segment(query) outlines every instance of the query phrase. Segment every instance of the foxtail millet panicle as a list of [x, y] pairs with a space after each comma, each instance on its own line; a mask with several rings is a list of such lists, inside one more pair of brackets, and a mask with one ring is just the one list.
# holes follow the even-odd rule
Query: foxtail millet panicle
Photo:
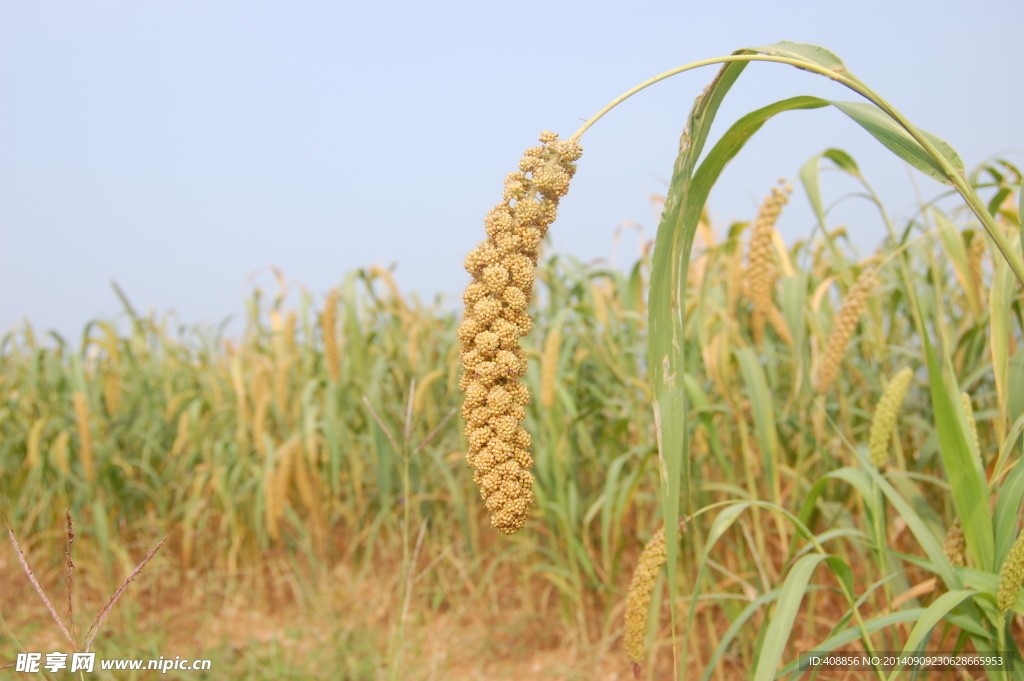
[[[747, 281], [747, 294], [753, 304], [757, 326], [762, 329], [765, 320], [770, 323], [782, 341], [788, 345], [793, 345], [793, 340], [785, 319], [773, 302], [771, 293], [775, 286], [776, 274], [771, 251], [775, 225], [784, 205], [788, 202], [788, 195], [793, 189], [782, 180], [779, 187], [773, 187], [771, 193], [762, 204], [752, 230], [748, 256]], [[758, 330], [754, 337], [760, 337], [763, 332]]]
[[543, 350], [541, 362], [541, 406], [545, 409], [550, 409], [554, 404], [557, 382], [557, 374], [559, 354], [561, 346], [561, 330], [557, 327], [550, 332], [545, 340]]
[[340, 356], [337, 335], [337, 318], [338, 294], [336, 289], [332, 289], [327, 295], [321, 315], [320, 320], [322, 330], [324, 346], [324, 354], [330, 379], [336, 383], [340, 380]]
[[52, 454], [50, 459], [56, 469], [66, 476], [70, 472], [68, 451], [69, 447], [70, 431], [64, 430], [59, 433], [51, 450]]
[[663, 526], [651, 538], [643, 549], [636, 569], [633, 574], [628, 591], [624, 631], [624, 640], [627, 654], [633, 665], [642, 665], [645, 659], [644, 642], [648, 611], [659, 571], [667, 559], [667, 548]]
[[527, 312], [531, 299], [539, 245], [556, 216], [559, 199], [566, 194], [582, 150], [575, 141], [559, 141], [555, 133], [545, 132], [539, 137], [542, 145], [527, 149], [517, 171], [507, 175], [502, 202], [493, 208], [484, 221], [488, 238], [466, 256], [465, 268], [474, 279], [464, 291], [465, 317], [459, 328], [463, 370], [460, 386], [465, 397], [462, 409], [468, 443], [467, 461], [476, 471], [474, 475], [494, 527], [508, 535], [525, 526], [533, 500], [529, 434], [520, 426], [531, 395], [521, 379], [526, 373], [526, 355], [518, 340], [529, 332], [533, 321]]
[[[966, 542], [960, 518], [956, 518], [948, 530], [943, 543], [943, 553], [951, 565], [962, 567], [966, 565]], [[936, 596], [940, 595], [948, 591], [949, 585], [942, 579], [938, 577], [936, 588]]]
[[869, 437], [869, 450], [871, 463], [877, 468], [884, 466], [888, 457], [888, 447], [890, 439], [895, 429], [898, 412], [911, 383], [913, 372], [909, 367], [903, 367], [892, 379], [877, 404], [871, 423]]
[[[667, 548], [664, 525], [654, 533], [642, 551], [636, 568], [631, 579], [627, 595], [624, 632], [624, 641], [627, 654], [634, 666], [634, 671], [638, 676], [640, 667], [645, 660], [644, 639], [649, 608], [660, 569], [667, 560]], [[678, 525], [681, 534], [693, 516], [687, 516], [680, 519]]]
[[292, 470], [292, 457], [299, 448], [299, 443], [298, 439], [292, 439], [278, 448], [275, 453], [275, 459], [271, 464], [264, 480], [265, 506], [265, 519], [268, 536], [275, 541], [280, 538], [280, 525], [286, 509], [290, 489]]
[[42, 462], [41, 447], [41, 442], [47, 423], [46, 419], [41, 418], [34, 421], [29, 429], [26, 441], [26, 457], [23, 464], [23, 467], [30, 470], [40, 466]]
[[866, 307], [868, 294], [879, 285], [880, 280], [876, 270], [872, 268], [863, 271], [842, 302], [840, 307], [834, 316], [832, 326], [823, 355], [820, 359], [815, 378], [814, 387], [818, 394], [825, 394], [831, 386], [837, 376], [841, 363], [860, 317]]
[[73, 393], [73, 403], [79, 440], [78, 455], [88, 482], [95, 482], [95, 470], [93, 445], [90, 422], [90, 412], [86, 395], [77, 391]]
[[980, 230], [976, 230], [967, 251], [967, 259], [968, 273], [970, 285], [977, 294], [979, 303], [984, 304], [983, 261], [987, 248], [987, 244]]
[[1000, 572], [997, 590], [997, 605], [1000, 613], [1004, 615], [1012, 609], [1017, 599], [1018, 594], [1024, 582], [1024, 531], [1018, 536], [1004, 562]]
[[954, 522], [947, 531], [943, 546], [943, 553], [952, 565], [962, 567], [966, 565], [966, 543], [960, 518], [956, 518]]
[[103, 385], [103, 390], [104, 402], [108, 416], [113, 417], [119, 409], [122, 398], [122, 388], [121, 379], [116, 367], [112, 362], [108, 362], [107, 366], [107, 370]]

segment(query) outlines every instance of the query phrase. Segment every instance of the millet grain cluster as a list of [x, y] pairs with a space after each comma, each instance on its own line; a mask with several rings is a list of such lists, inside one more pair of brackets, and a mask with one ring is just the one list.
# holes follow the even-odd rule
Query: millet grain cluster
[[642, 665], [645, 660], [644, 640], [647, 624], [648, 612], [659, 572], [667, 559], [667, 550], [664, 527], [661, 527], [651, 538], [642, 551], [638, 565], [633, 574], [628, 591], [624, 631], [624, 639], [627, 655], [634, 665]]
[[861, 316], [866, 308], [869, 295], [880, 286], [881, 280], [877, 270], [872, 268], [864, 269], [848, 293], [834, 317], [826, 346], [815, 375], [814, 386], [818, 394], [825, 395], [837, 378], [842, 360]]
[[469, 446], [466, 460], [476, 471], [474, 477], [496, 529], [510, 535], [525, 525], [533, 502], [530, 446], [531, 437], [520, 425], [531, 396], [521, 380], [526, 371], [526, 355], [518, 341], [531, 330], [531, 318], [528, 313], [540, 243], [556, 216], [558, 202], [566, 193], [582, 150], [574, 141], [559, 141], [554, 133], [544, 132], [540, 138], [542, 145], [527, 149], [518, 170], [507, 177], [502, 202], [493, 208], [484, 221], [488, 238], [466, 256], [465, 267], [473, 279], [464, 292], [465, 315], [459, 329], [463, 370], [460, 386], [465, 398], [461, 412], [467, 423], [465, 433]]
[[1004, 616], [1013, 609], [1019, 592], [1024, 584], [1024, 532], [1020, 532], [1004, 562], [1000, 572], [997, 590], [997, 606], [1000, 612]]
[[869, 432], [869, 450], [871, 462], [878, 468], [884, 467], [888, 459], [890, 439], [896, 428], [899, 410], [913, 379], [913, 371], [908, 367], [904, 367], [893, 377], [876, 406]]
[[748, 255], [747, 290], [754, 309], [752, 324], [755, 342], [761, 344], [765, 319], [770, 323], [781, 340], [788, 345], [793, 346], [793, 339], [785, 318], [772, 300], [772, 292], [775, 288], [777, 276], [772, 256], [772, 240], [775, 229], [775, 225], [793, 189], [784, 181], [780, 181], [780, 186], [772, 188], [771, 195], [765, 199], [760, 208], [752, 232]]

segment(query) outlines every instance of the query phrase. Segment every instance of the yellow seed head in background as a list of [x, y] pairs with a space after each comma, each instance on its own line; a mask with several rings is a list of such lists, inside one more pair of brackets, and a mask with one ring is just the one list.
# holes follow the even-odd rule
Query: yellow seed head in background
[[644, 638], [649, 608], [659, 570], [666, 561], [667, 555], [664, 526], [651, 537], [641, 554], [638, 565], [631, 580], [627, 596], [624, 635], [626, 651], [629, 658], [635, 665], [642, 665], [645, 659]]
[[473, 279], [464, 292], [465, 314], [458, 331], [463, 369], [460, 386], [465, 397], [462, 409], [468, 443], [467, 461], [476, 471], [474, 476], [495, 528], [509, 535], [524, 526], [533, 502], [530, 446], [531, 437], [520, 425], [531, 396], [521, 379], [526, 371], [526, 355], [518, 341], [530, 331], [532, 320], [527, 311], [532, 297], [535, 268], [542, 239], [555, 218], [560, 198], [566, 194], [582, 150], [574, 141], [559, 141], [556, 134], [544, 131], [540, 138], [542, 145], [527, 149], [518, 170], [507, 176], [502, 202], [493, 208], [484, 221], [488, 238], [466, 256], [465, 267]]
[[324, 346], [324, 352], [329, 374], [332, 380], [337, 383], [340, 379], [340, 358], [336, 328], [338, 299], [336, 290], [331, 290], [327, 296], [321, 318]]
[[868, 269], [862, 273], [843, 301], [835, 316], [823, 356], [820, 360], [815, 382], [815, 389], [820, 394], [825, 394], [831, 386], [837, 375], [844, 355], [860, 317], [866, 307], [868, 294], [879, 285], [879, 278], [875, 269]]
[[610, 329], [608, 306], [605, 297], [609, 295], [604, 286], [592, 281], [591, 284], [591, 295], [594, 305], [594, 310], [596, 319], [602, 326], [606, 330]]
[[103, 385], [104, 399], [106, 410], [109, 416], [114, 416], [120, 408], [122, 393], [121, 380], [116, 368], [111, 361], [106, 374]]
[[295, 360], [295, 350], [294, 345], [296, 316], [294, 311], [290, 311], [284, 321], [277, 310], [271, 310], [271, 316], [273, 335], [274, 359], [274, 401], [279, 412], [283, 415], [287, 415], [289, 403], [289, 393], [290, 369]]
[[298, 439], [294, 439], [278, 448], [273, 466], [269, 474], [264, 481], [265, 497], [265, 515], [268, 534], [272, 540], [278, 540], [280, 536], [280, 522], [284, 515], [291, 481], [292, 455], [299, 445]]
[[997, 593], [997, 605], [1000, 611], [1004, 615], [1012, 609], [1024, 581], [1024, 533], [1021, 533], [1017, 538], [1008, 555], [1000, 572]]
[[751, 313], [750, 321], [751, 337], [756, 346], [761, 346], [764, 338], [765, 322], [765, 316], [761, 311], [756, 308]]
[[783, 182], [779, 187], [773, 187], [771, 193], [762, 204], [752, 231], [748, 255], [746, 290], [756, 312], [772, 325], [780, 339], [788, 345], [793, 345], [793, 339], [784, 318], [772, 300], [772, 292], [775, 286], [776, 274], [771, 251], [775, 225], [784, 205], [788, 202], [788, 195], [793, 189]]
[[188, 437], [190, 430], [190, 415], [188, 411], [183, 411], [179, 418], [177, 428], [176, 435], [169, 453], [169, 458], [175, 458], [183, 453], [188, 443]]
[[984, 304], [983, 295], [985, 290], [983, 280], [983, 261], [986, 250], [986, 242], [980, 230], [976, 230], [967, 252], [968, 257], [967, 260], [970, 283], [973, 289], [978, 295], [980, 303]]
[[70, 434], [68, 431], [61, 431], [58, 435], [51, 450], [51, 462], [62, 474], [67, 475], [70, 473], [68, 454]]
[[47, 423], [47, 419], [37, 419], [32, 425], [29, 430], [26, 446], [27, 452], [23, 467], [30, 470], [40, 466], [42, 461], [41, 458], [41, 441]]
[[966, 565], [965, 557], [966, 553], [966, 544], [961, 521], [958, 517], [950, 527], [945, 538], [943, 548], [944, 554], [952, 565], [962, 567]]
[[79, 439], [79, 448], [78, 453], [88, 482], [95, 482], [94, 454], [87, 399], [84, 393], [76, 391], [73, 395], [73, 402]]
[[296, 487], [299, 493], [299, 497], [307, 512], [314, 513], [320, 506], [317, 489], [313, 480], [314, 472], [306, 454], [303, 450], [301, 440], [296, 438], [288, 443], [289, 448], [295, 450], [290, 455], [292, 461]]
[[556, 328], [546, 337], [541, 365], [541, 404], [544, 409], [549, 409], [554, 405], [559, 353], [562, 339], [560, 329]]
[[[948, 529], [943, 546], [943, 553], [952, 565], [962, 567], [966, 565], [966, 543], [960, 518], [956, 518], [952, 525]], [[945, 583], [943, 579], [938, 579], [936, 589], [936, 597], [948, 591], [949, 585]]]
[[893, 378], [884, 392], [877, 405], [871, 423], [869, 438], [870, 461], [880, 469], [887, 462], [889, 441], [895, 429], [898, 412], [908, 390], [912, 379], [913, 373], [909, 367], [904, 367]]

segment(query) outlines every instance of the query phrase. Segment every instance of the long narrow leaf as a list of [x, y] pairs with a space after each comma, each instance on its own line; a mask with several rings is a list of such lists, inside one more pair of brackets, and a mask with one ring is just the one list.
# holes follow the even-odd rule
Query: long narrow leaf
[[[655, 241], [649, 299], [649, 328], [648, 361], [663, 486], [663, 513], [666, 535], [668, 575], [675, 575], [678, 557], [678, 524], [681, 490], [686, 489], [689, 504], [688, 439], [686, 400], [682, 377], [686, 372], [683, 312], [687, 272], [691, 248], [703, 205], [711, 186], [694, 191], [694, 169], [722, 100], [745, 66], [741, 61], [725, 65], [714, 80], [694, 104], [680, 142], [680, 148]], [[675, 602], [677, 590], [675, 579], [669, 579], [670, 601]]]
[[753, 681], [768, 681], [774, 678], [793, 627], [793, 623], [813, 572], [820, 563], [829, 558], [827, 554], [812, 554], [802, 557], [790, 570], [780, 591], [776, 608], [768, 625], [755, 671]]
[[962, 523], [966, 543], [977, 564], [983, 569], [992, 571], [994, 558], [993, 526], [988, 501], [988, 487], [978, 461], [968, 440], [965, 430], [965, 418], [958, 400], [954, 401], [951, 395], [957, 395], [958, 391], [947, 385], [947, 375], [952, 376], [952, 371], [947, 359], [945, 372], [939, 362], [927, 334], [923, 336], [928, 366], [932, 402], [940, 444], [940, 451], [957, 511]]

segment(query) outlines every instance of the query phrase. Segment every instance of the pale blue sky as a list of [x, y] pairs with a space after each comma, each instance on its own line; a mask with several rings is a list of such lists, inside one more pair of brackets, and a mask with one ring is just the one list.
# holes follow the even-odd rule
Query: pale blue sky
[[[218, 1], [0, 1], [0, 332], [24, 318], [77, 340], [86, 322], [121, 312], [108, 281], [116, 278], [138, 309], [175, 310], [182, 322], [213, 324], [244, 311], [243, 300], [255, 283], [273, 291], [270, 264], [320, 297], [352, 268], [395, 263], [401, 288], [429, 299], [442, 292], [453, 305], [466, 281], [461, 259], [483, 236], [482, 217], [500, 197], [503, 178], [544, 128], [569, 136], [584, 119], [626, 89], [673, 66], [783, 39], [824, 45], [841, 56], [853, 72], [920, 125], [951, 142], [970, 168], [997, 153], [1023, 163], [1024, 60], [1020, 58], [1024, 3], [1014, 0], [813, 3], [785, 1], [582, 3]], [[651, 238], [656, 226], [648, 196], [663, 190], [691, 101], [714, 75], [714, 67], [670, 79], [634, 97], [586, 133], [579, 172], [552, 231], [554, 249], [586, 260], [609, 256], [617, 224], [639, 221]], [[896, 215], [910, 215], [915, 191], [906, 168], [837, 111], [793, 112], [770, 122], [731, 165], [709, 202], [717, 224], [753, 217], [757, 204], [778, 176], [794, 178], [801, 163], [831, 145], [851, 151]], [[799, 93], [851, 100], [856, 95], [819, 77], [779, 65], [756, 64], [749, 67], [725, 102], [714, 135], [750, 109]], [[868, 252], [883, 234], [874, 214], [847, 204], [833, 215], [833, 225], [846, 222]], [[799, 188], [779, 227], [787, 241], [808, 234], [814, 224]], [[830, 177], [824, 189], [834, 199], [852, 186]], [[916, 173], [922, 194], [933, 197], [941, 187]], [[620, 248], [620, 263], [635, 255], [634, 238]]]

